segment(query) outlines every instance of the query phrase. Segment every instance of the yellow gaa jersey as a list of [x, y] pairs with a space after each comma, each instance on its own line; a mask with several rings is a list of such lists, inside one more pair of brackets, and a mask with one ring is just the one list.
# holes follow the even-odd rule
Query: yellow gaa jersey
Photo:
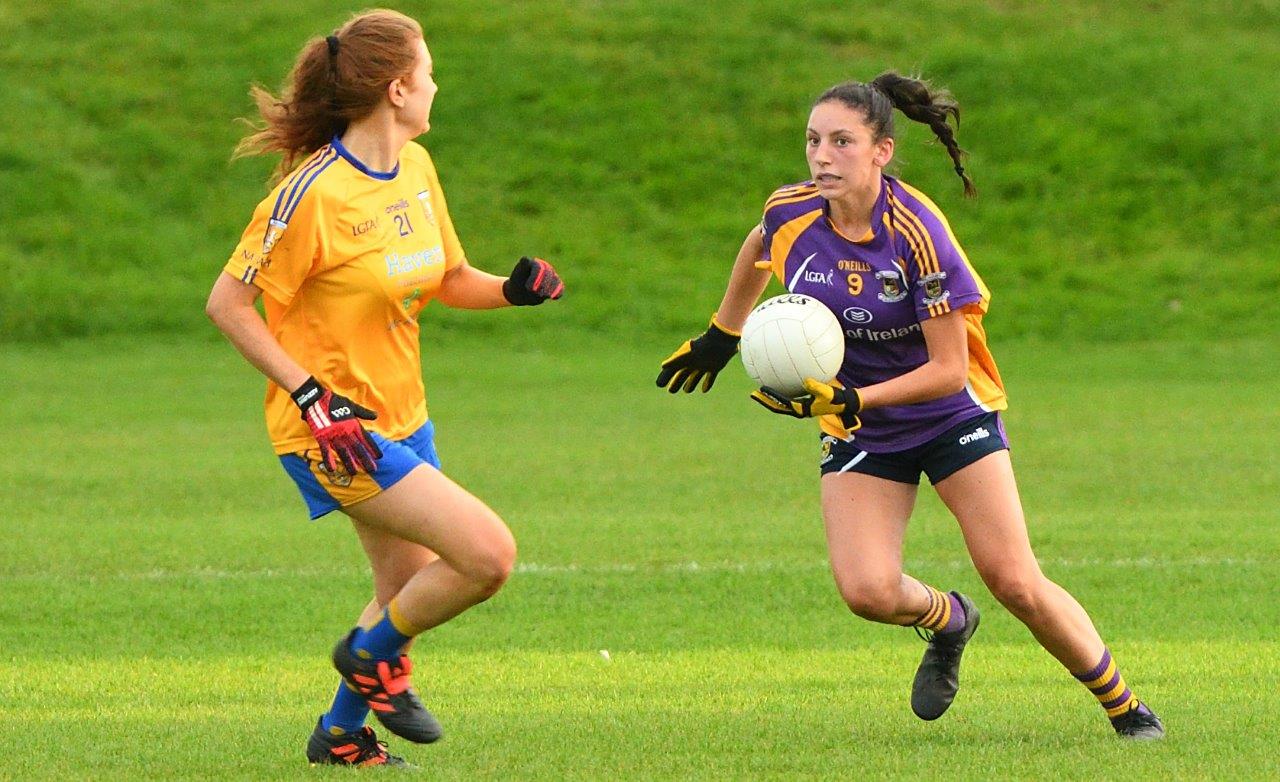
[[[433, 163], [425, 149], [413, 141], [405, 145], [392, 172], [370, 171], [334, 138], [293, 171], [259, 205], [224, 271], [262, 290], [267, 327], [289, 355], [327, 387], [378, 413], [378, 419], [363, 425], [391, 440], [407, 437], [428, 420], [420, 366], [418, 313], [438, 292], [444, 273], [464, 262], [464, 254], [451, 221]], [[317, 447], [287, 390], [269, 381], [266, 396], [266, 421], [274, 449], [279, 455]]]

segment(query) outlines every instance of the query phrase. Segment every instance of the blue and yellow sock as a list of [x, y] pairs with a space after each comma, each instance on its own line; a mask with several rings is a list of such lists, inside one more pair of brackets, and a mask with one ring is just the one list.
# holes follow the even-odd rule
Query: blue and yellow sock
[[321, 723], [323, 729], [333, 735], [357, 732], [362, 727], [370, 710], [364, 698], [340, 681], [330, 708], [323, 716]]
[[1104, 648], [1102, 658], [1095, 667], [1082, 673], [1073, 673], [1095, 696], [1106, 712], [1109, 719], [1114, 720], [1126, 714], [1133, 708], [1145, 709], [1127, 686], [1108, 649]]
[[926, 584], [922, 584], [928, 592], [929, 600], [929, 608], [911, 624], [914, 626], [940, 633], [952, 632], [964, 627], [966, 616], [962, 605], [953, 593], [944, 593]]
[[409, 640], [419, 632], [411, 626], [399, 611], [396, 600], [393, 598], [383, 610], [377, 621], [372, 625], [356, 633], [351, 643], [352, 652], [363, 660], [393, 660], [399, 657], [402, 649]]

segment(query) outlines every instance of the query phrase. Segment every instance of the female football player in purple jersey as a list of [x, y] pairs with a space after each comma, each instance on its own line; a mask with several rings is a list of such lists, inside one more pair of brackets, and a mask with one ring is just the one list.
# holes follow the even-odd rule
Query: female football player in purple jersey
[[[339, 509], [349, 518], [370, 561], [375, 595], [352, 630], [333, 647], [332, 662], [342, 677], [330, 707], [318, 720], [305, 751], [312, 764], [402, 765], [364, 724], [371, 710], [386, 729], [412, 742], [429, 743], [441, 737], [441, 727], [411, 687], [407, 648], [413, 638], [496, 594], [510, 574], [516, 553], [512, 532], [493, 510], [441, 472], [422, 382], [418, 314], [432, 298], [454, 308], [481, 309], [537, 304], [560, 297], [565, 286], [549, 263], [522, 257], [508, 278], [471, 267], [456, 235], [430, 154], [412, 139], [426, 133], [437, 88], [430, 54], [417, 21], [391, 10], [358, 13], [330, 35], [314, 37], [302, 48], [281, 96], [256, 87], [253, 93], [264, 123], [243, 141], [238, 152], [281, 152], [280, 181], [262, 202], [210, 294], [206, 312], [251, 364], [267, 376], [266, 418], [272, 445], [315, 518]], [[254, 306], [261, 299], [266, 319]]]
[[684, 343], [664, 362], [656, 383], [673, 393], [709, 387], [736, 351], [742, 325], [773, 274], [792, 292], [819, 299], [835, 313], [847, 332], [843, 366], [832, 383], [809, 378], [804, 396], [792, 399], [763, 387], [752, 398], [774, 413], [822, 419], [821, 501], [832, 570], [841, 595], [855, 615], [877, 622], [916, 627], [929, 642], [913, 682], [911, 708], [923, 720], [940, 718], [956, 695], [961, 653], [979, 625], [979, 610], [965, 594], [942, 591], [902, 573], [902, 543], [923, 471], [957, 520], [978, 573], [1000, 603], [1029, 628], [1036, 639], [1098, 698], [1120, 737], [1161, 739], [1164, 728], [1156, 715], [1132, 694], [1086, 612], [1073, 597], [1043, 574], [1031, 549], [999, 412], [1007, 407], [1002, 383], [986, 343], [982, 322], [990, 296], [936, 205], [915, 188], [883, 172], [894, 156], [893, 108], [931, 127], [948, 152], [968, 196], [975, 194], [947, 116], [959, 120], [958, 104], [944, 91], [931, 89], [927, 83], [888, 72], [867, 83], [843, 83], [824, 92], [813, 105], [805, 134], [810, 180], [777, 189], [766, 202], [762, 223], [749, 233], [737, 257], [724, 297], [706, 332]]

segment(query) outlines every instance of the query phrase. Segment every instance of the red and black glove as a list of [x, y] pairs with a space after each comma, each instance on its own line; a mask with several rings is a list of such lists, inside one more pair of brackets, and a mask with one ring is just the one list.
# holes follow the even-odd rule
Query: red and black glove
[[565, 286], [551, 264], [539, 258], [521, 257], [515, 266], [510, 276], [502, 285], [502, 292], [507, 301], [516, 306], [535, 306], [549, 299], [559, 299], [563, 294]]
[[328, 470], [335, 471], [339, 460], [349, 473], [354, 474], [362, 470], [371, 474], [376, 468], [376, 460], [382, 456], [382, 452], [357, 419], [376, 420], [376, 413], [322, 387], [313, 376], [290, 395], [301, 411], [301, 417], [309, 426], [319, 445], [322, 462]]

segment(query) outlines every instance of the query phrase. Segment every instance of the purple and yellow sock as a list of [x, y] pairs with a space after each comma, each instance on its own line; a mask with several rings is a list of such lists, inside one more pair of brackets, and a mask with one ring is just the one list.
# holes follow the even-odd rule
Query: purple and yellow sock
[[382, 612], [378, 620], [372, 625], [358, 632], [352, 640], [351, 645], [352, 653], [365, 660], [392, 660], [397, 659], [406, 643], [419, 632], [411, 626], [399, 611], [396, 600], [393, 598]]
[[359, 731], [363, 725], [370, 710], [364, 698], [354, 691], [344, 682], [339, 682], [331, 707], [322, 717], [322, 728], [333, 736]]
[[966, 620], [965, 609], [953, 593], [944, 593], [926, 584], [922, 584], [928, 592], [929, 602], [929, 608], [911, 624], [914, 626], [940, 633], [951, 632], [963, 628]]
[[1127, 686], [1108, 649], [1104, 648], [1101, 660], [1095, 667], [1082, 673], [1072, 674], [1094, 694], [1106, 712], [1108, 718], [1114, 720], [1124, 715], [1134, 708], [1143, 708], [1136, 697]]

